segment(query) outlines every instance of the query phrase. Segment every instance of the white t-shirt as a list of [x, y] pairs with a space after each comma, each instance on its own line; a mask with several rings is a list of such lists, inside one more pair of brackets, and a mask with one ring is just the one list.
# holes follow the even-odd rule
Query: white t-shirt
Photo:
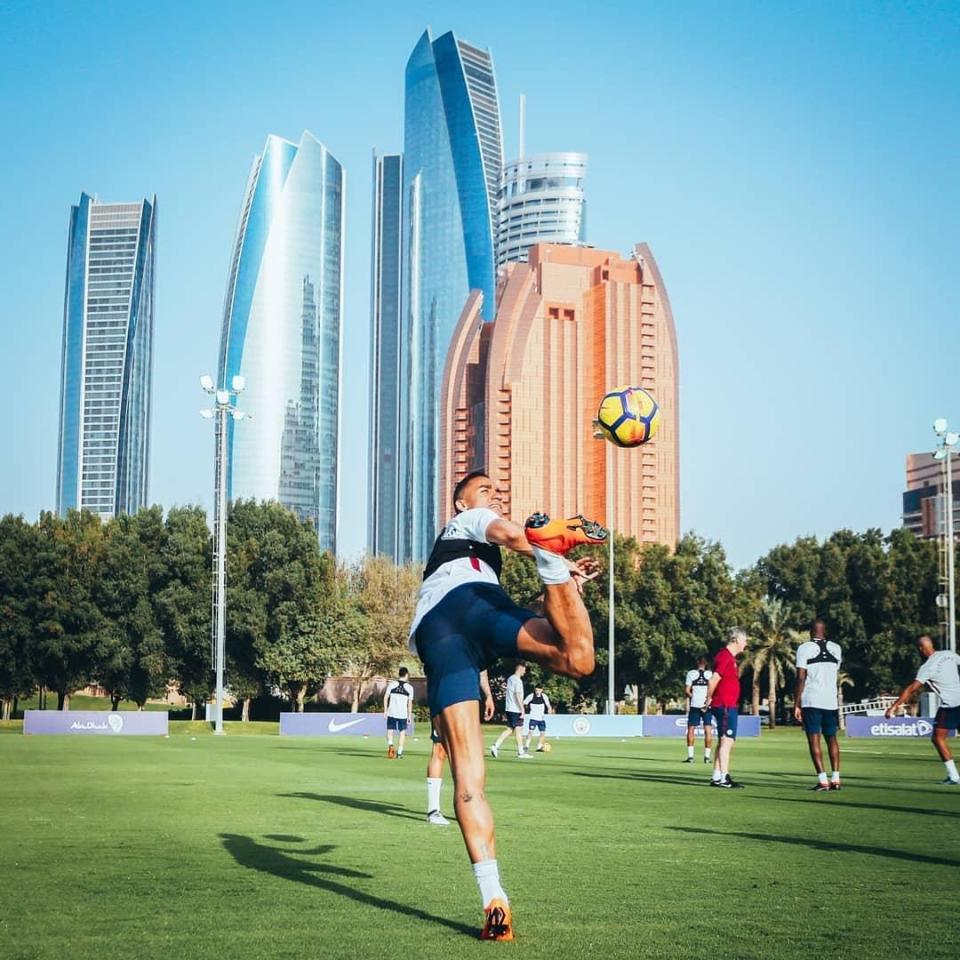
[[523, 704], [524, 700], [523, 683], [520, 677], [513, 673], [508, 679], [506, 685], [505, 709], [507, 712], [520, 713], [524, 712]]
[[816, 641], [808, 640], [798, 647], [796, 657], [796, 667], [805, 669], [807, 673], [801, 698], [801, 707], [835, 710], [839, 709], [837, 676], [842, 658], [841, 646], [832, 641], [826, 641], [826, 651], [836, 660], [822, 660], [811, 662], [820, 655], [820, 646]]
[[[412, 652], [416, 652], [414, 634], [424, 616], [453, 589], [469, 582], [499, 583], [496, 573], [488, 564], [478, 558], [463, 557], [444, 563], [425, 580], [421, 587], [410, 631], [409, 647]], [[464, 511], [448, 522], [441, 535], [443, 539], [468, 539], [480, 543], [488, 543], [486, 531], [491, 522], [500, 518], [499, 514], [488, 508], [482, 507]]]
[[528, 707], [528, 717], [530, 720], [543, 721], [547, 712], [550, 710], [550, 701], [546, 694], [542, 694], [542, 702], [534, 702], [535, 693], [530, 693], [524, 700], [524, 705]]
[[[686, 674], [685, 681], [685, 686], [691, 689], [690, 707], [695, 708], [702, 709], [706, 703], [708, 684], [698, 682], [695, 686], [694, 681], [699, 681], [701, 671], [698, 669], [692, 669]], [[713, 675], [713, 671], [707, 669], [702, 670], [704, 680], [708, 681]]]
[[924, 684], [939, 697], [941, 707], [960, 707], [960, 673], [957, 668], [960, 663], [960, 655], [941, 649], [926, 659], [917, 672], [916, 679]]
[[413, 701], [414, 691], [411, 683], [392, 680], [388, 686], [389, 693], [388, 695], [387, 716], [398, 719], [407, 719], [410, 715], [410, 705]]

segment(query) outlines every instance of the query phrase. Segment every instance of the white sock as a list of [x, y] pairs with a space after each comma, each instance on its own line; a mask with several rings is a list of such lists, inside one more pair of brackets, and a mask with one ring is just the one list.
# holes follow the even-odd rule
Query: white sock
[[831, 774], [831, 779], [833, 782], [840, 783], [840, 774], [839, 770], [833, 770]]
[[688, 746], [687, 749], [687, 754], [688, 758], [693, 758], [694, 754], [694, 747], [692, 746]]
[[473, 864], [473, 871], [479, 886], [484, 908], [494, 899], [498, 898], [508, 903], [508, 899], [502, 887], [500, 881], [497, 861], [493, 859], [478, 862]]
[[825, 772], [818, 773], [818, 778], [819, 782], [824, 784], [828, 782], [827, 776]]
[[440, 795], [442, 783], [442, 778], [432, 778], [428, 777], [426, 781], [427, 783], [428, 813], [440, 810]]
[[720, 774], [719, 779], [724, 780], [729, 776], [728, 771], [721, 768], [720, 770]]
[[710, 760], [711, 758], [711, 748], [707, 747], [704, 751], [704, 756], [706, 760]]
[[952, 759], [948, 761], [945, 761], [945, 765], [949, 778], [955, 781], [960, 779], [955, 761]]
[[724, 776], [719, 769], [715, 767], [712, 774], [712, 781], [717, 782], [723, 780]]
[[560, 556], [533, 545], [533, 552], [539, 575], [545, 585], [552, 585], [565, 583], [571, 579], [570, 572], [564, 559]]

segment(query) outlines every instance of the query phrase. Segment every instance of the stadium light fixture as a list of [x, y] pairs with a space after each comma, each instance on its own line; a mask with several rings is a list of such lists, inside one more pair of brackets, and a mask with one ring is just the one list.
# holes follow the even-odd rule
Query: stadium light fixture
[[948, 644], [950, 652], [956, 652], [956, 611], [955, 588], [955, 546], [953, 504], [952, 455], [953, 449], [960, 440], [960, 433], [949, 430], [946, 418], [938, 418], [934, 421], [933, 428], [939, 442], [933, 454], [934, 459], [943, 462], [944, 528], [943, 533], [946, 550], [947, 582], [947, 622]]
[[232, 402], [245, 385], [243, 376], [234, 376], [231, 381], [232, 390], [216, 389], [213, 378], [208, 374], [200, 378], [201, 387], [216, 400], [214, 408], [201, 410], [201, 417], [215, 420], [216, 445], [215, 468], [214, 565], [214, 582], [212, 639], [212, 657], [214, 661], [216, 692], [215, 734], [223, 735], [224, 665], [225, 659], [226, 588], [226, 528], [227, 494], [226, 488], [228, 417], [237, 421], [251, 417], [233, 406]]

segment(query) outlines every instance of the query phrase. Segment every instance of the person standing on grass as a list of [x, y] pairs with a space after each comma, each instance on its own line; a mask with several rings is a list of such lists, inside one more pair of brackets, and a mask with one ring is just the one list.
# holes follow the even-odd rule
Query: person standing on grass
[[[440, 796], [442, 785], [443, 765], [447, 758], [447, 755], [435, 726], [431, 727], [432, 750], [427, 767], [427, 820], [429, 824], [445, 826], [450, 822], [440, 811]], [[479, 674], [480, 686], [484, 704], [483, 717], [484, 721], [490, 721], [496, 711], [486, 669]]]
[[[404, 754], [404, 745], [408, 725], [412, 720], [414, 693], [413, 687], [408, 681], [409, 672], [405, 666], [399, 670], [398, 679], [388, 683], [384, 696], [384, 712], [387, 722], [388, 759], [402, 758]], [[399, 733], [399, 747], [394, 747], [394, 733]]]
[[[826, 639], [826, 626], [823, 620], [817, 618], [810, 627], [810, 640], [799, 645], [796, 655], [797, 679], [795, 693], [795, 719], [802, 723], [807, 737], [810, 755], [819, 781], [812, 789], [816, 791], [840, 790], [840, 751], [837, 733], [839, 728], [838, 677], [842, 656], [840, 645]], [[824, 767], [821, 746], [821, 735], [826, 739], [831, 767], [831, 776], [829, 782]]]
[[708, 668], [707, 657], [700, 656], [696, 662], [696, 667], [687, 673], [685, 679], [685, 691], [688, 698], [687, 733], [687, 756], [684, 763], [694, 763], [696, 729], [702, 724], [704, 731], [704, 763], [709, 763], [711, 759], [712, 735], [712, 711], [705, 706], [710, 678], [714, 675]]
[[505, 700], [506, 728], [489, 750], [494, 758], [498, 757], [499, 749], [503, 743], [512, 733], [516, 737], [517, 759], [529, 759], [530, 755], [525, 747], [523, 738], [524, 706], [524, 689], [522, 679], [526, 672], [526, 667], [525, 663], [518, 663], [513, 674], [507, 679]]
[[938, 697], [940, 705], [934, 720], [932, 743], [945, 765], [947, 776], [941, 783], [950, 786], [960, 786], [960, 775], [947, 742], [949, 731], [960, 728], [960, 673], [958, 669], [960, 658], [957, 654], [946, 650], [937, 651], [931, 638], [925, 634], [916, 641], [919, 651], [924, 660], [917, 673], [916, 679], [905, 687], [896, 701], [885, 712], [885, 718], [891, 718], [894, 713], [925, 685]]
[[525, 747], [528, 754], [534, 730], [539, 732], [538, 744], [536, 748], [537, 753], [545, 751], [546, 714], [554, 712], [548, 696], [544, 693], [542, 685], [536, 685], [533, 692], [522, 701], [528, 712], [528, 727]]
[[731, 755], [736, 740], [740, 686], [736, 659], [747, 646], [747, 634], [742, 628], [732, 628], [728, 634], [728, 642], [714, 657], [713, 676], [709, 679], [705, 707], [711, 711], [718, 727], [719, 744], [715, 758], [713, 773], [710, 785], [717, 788], [740, 789], [743, 785], [733, 780], [729, 774]]

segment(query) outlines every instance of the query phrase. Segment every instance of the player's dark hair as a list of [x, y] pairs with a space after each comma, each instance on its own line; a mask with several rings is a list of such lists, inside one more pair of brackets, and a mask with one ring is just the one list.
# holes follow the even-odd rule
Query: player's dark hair
[[811, 624], [810, 628], [812, 633], [815, 632], [818, 625], [824, 628], [824, 631], [826, 631], [826, 622], [821, 618], [816, 618]]
[[410, 671], [405, 667], [400, 667], [398, 675], [400, 678], [404, 678], [408, 676]]
[[702, 655], [697, 658], [696, 663], [699, 666], [706, 666], [708, 662], [707, 656]]
[[459, 513], [456, 505], [468, 483], [479, 477], [487, 477], [490, 475], [483, 469], [470, 472], [458, 481], [454, 488], [452, 498], [454, 510]]

